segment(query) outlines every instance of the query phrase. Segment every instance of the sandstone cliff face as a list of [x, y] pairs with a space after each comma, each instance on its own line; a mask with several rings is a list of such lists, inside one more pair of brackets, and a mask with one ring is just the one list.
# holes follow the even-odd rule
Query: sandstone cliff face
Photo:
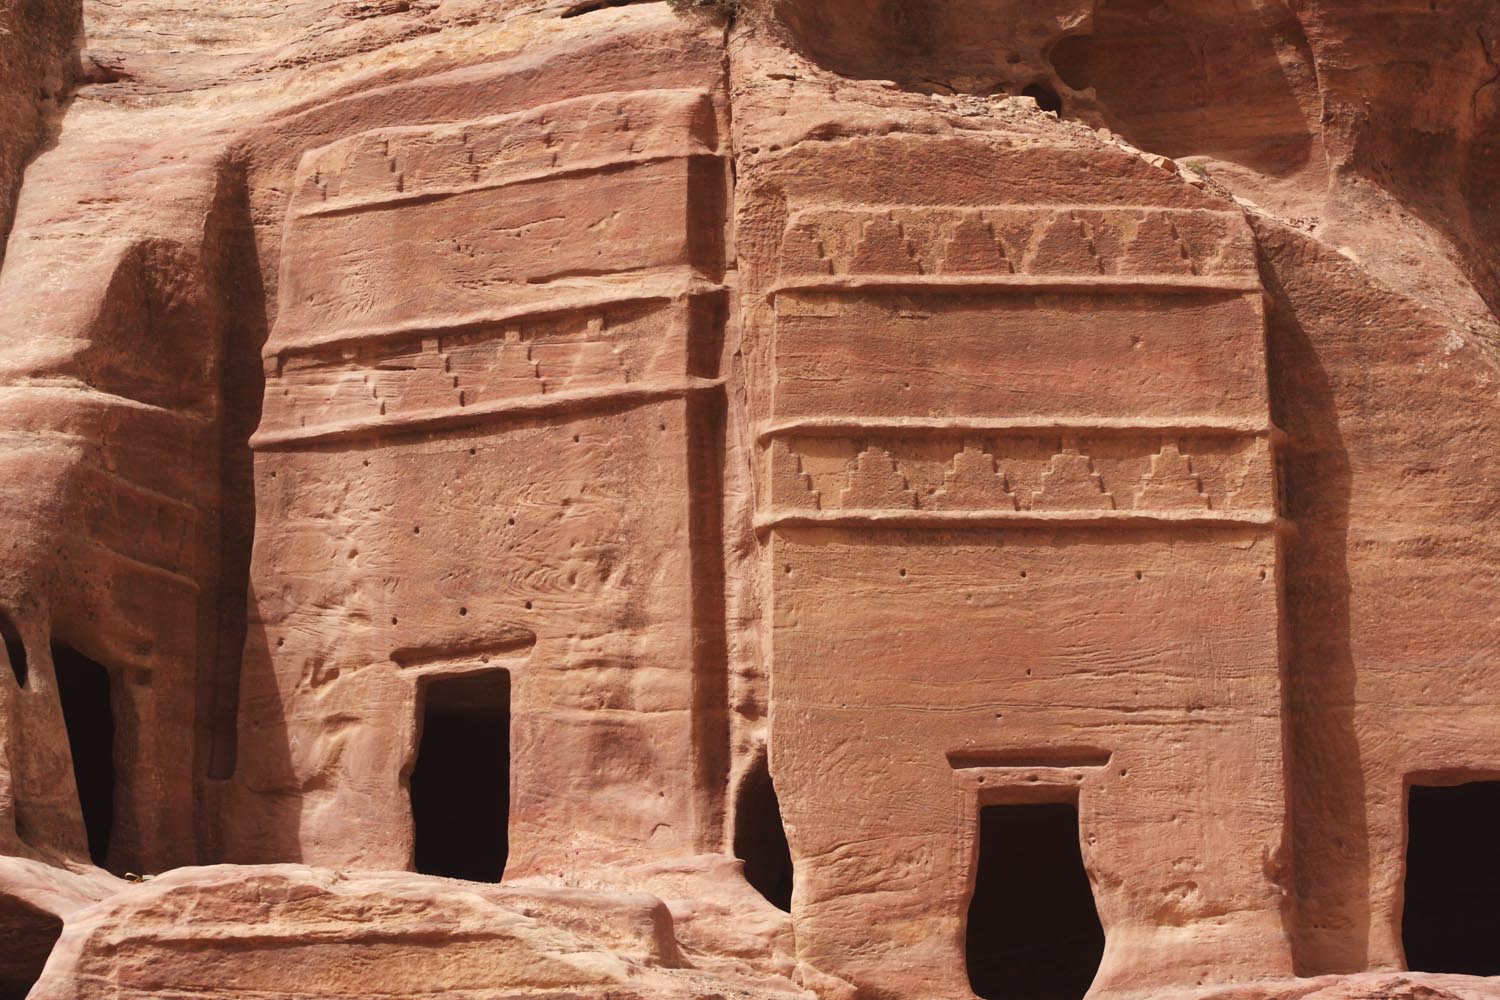
[[1047, 0], [784, 0], [739, 8], [533, 0], [234, 0], [201, 10], [156, 0], [0, 10], [0, 317], [0, 635], [0, 982], [0, 995], [44, 997], [575, 996], [970, 998], [1500, 996], [1499, 875], [1484, 831], [1500, 818], [1500, 681], [1494, 667], [1496, 385], [1500, 11], [1480, 0]]
[[0, 120], [5, 126], [0, 136], [0, 234], [8, 234], [24, 167], [45, 141], [65, 103], [75, 71], [73, 56], [82, 17], [77, 2], [46, 3], [41, 0], [23, 0], [0, 7]]

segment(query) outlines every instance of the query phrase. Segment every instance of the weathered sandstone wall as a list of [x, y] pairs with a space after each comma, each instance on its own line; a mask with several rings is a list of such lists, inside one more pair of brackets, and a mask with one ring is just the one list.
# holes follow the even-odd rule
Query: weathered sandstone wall
[[[156, 0], [0, 7], [0, 638], [0, 997], [753, 996], [854, 1000], [1127, 997], [1497, 997], [1499, 873], [1473, 832], [1500, 820], [1500, 678], [1494, 616], [1500, 215], [1500, 10], [1481, 0], [785, 0], [723, 5], [531, 0], [231, 0], [202, 8]], [[1460, 818], [1426, 826], [1417, 804], [1445, 791], [1467, 795]]]

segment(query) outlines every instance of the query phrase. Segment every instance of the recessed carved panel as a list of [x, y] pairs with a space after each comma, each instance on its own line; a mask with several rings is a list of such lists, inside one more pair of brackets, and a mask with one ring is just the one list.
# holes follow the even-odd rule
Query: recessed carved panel
[[916, 511], [1006, 513], [1089, 511], [1172, 515], [1182, 512], [1274, 516], [1273, 473], [1269, 435], [1132, 431], [1040, 433], [1013, 432], [932, 433], [916, 436], [894, 429], [872, 429], [858, 436], [790, 432], [776, 436], [770, 445], [769, 502], [772, 517], [797, 511]]
[[889, 207], [812, 208], [794, 214], [789, 221], [779, 264], [783, 285], [818, 276], [1074, 276], [1155, 276], [1172, 279], [1244, 277], [1254, 281], [1256, 273], [1253, 243], [1241, 218], [1230, 213], [1157, 209], [1024, 206], [953, 207]]

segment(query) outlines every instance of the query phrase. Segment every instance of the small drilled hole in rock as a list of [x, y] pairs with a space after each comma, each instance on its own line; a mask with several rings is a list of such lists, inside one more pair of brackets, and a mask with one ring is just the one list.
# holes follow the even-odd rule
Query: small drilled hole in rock
[[468, 449], [468, 453], [471, 457], [477, 455], [477, 448], [472, 447]]
[[397, 616], [392, 616], [390, 620], [392, 625], [394, 626], [398, 624], [398, 620]]
[[1019, 574], [1022, 579], [1028, 578], [1028, 571], [1022, 569]]
[[580, 435], [575, 434], [573, 437], [573, 440], [575, 443], [579, 443], [581, 439]]
[[524, 602], [525, 609], [530, 610], [533, 608], [533, 601], [528, 600]]
[[1042, 81], [1036, 81], [1023, 88], [1021, 92], [1022, 96], [1030, 97], [1035, 100], [1039, 109], [1045, 112], [1061, 113], [1063, 106], [1062, 99], [1050, 85]]
[[1134, 575], [1136, 580], [1139, 581], [1143, 580], [1143, 571], [1136, 570]]
[[900, 577], [904, 578], [908, 575], [908, 571], [904, 568], [900, 568], [898, 572]]
[[414, 526], [412, 530], [414, 534], [420, 534], [421, 530], [420, 526]]
[[459, 612], [460, 616], [467, 616], [468, 612], [467, 607], [460, 607]]

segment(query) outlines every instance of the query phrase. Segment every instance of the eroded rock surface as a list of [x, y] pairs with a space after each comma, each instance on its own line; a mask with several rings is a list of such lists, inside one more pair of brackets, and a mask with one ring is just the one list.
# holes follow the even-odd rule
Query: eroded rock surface
[[55, 2], [0, 11], [0, 579], [0, 997], [638, 996], [1073, 1000], [1114, 997], [1442, 1000], [1499, 996], [1500, 681], [1495, 669], [1497, 291], [1500, 12], [1479, 0], [1048, 0], [769, 0], [725, 8], [542, 0], [232, 0], [201, 9], [155, 0]]

